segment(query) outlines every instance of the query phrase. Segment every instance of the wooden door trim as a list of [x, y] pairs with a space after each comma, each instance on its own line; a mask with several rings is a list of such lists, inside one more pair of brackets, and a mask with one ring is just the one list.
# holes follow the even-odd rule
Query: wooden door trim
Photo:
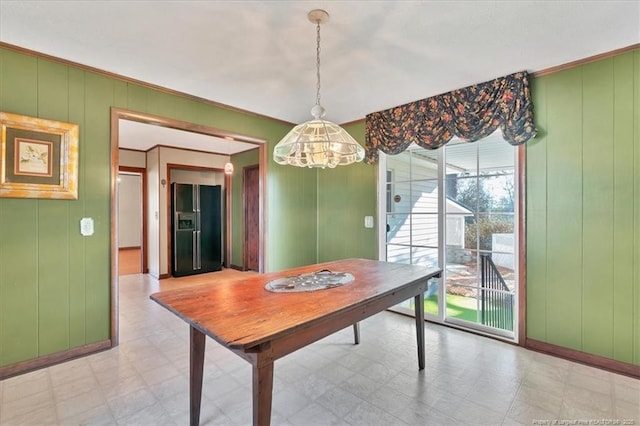
[[[259, 209], [262, 209], [261, 200], [261, 171], [260, 164], [243, 167], [243, 228], [242, 232], [243, 248], [243, 261], [242, 270], [247, 272], [248, 248], [247, 240], [248, 230], [248, 210], [247, 206], [248, 204], [246, 187], [247, 189], [247, 180], [246, 176], [248, 171], [258, 169], [258, 179]], [[263, 273], [262, 255], [261, 257], [262, 247], [262, 238], [259, 236], [258, 253], [258, 271]], [[261, 222], [259, 218], [259, 227], [261, 226]], [[263, 234], [259, 231], [261, 236]]]

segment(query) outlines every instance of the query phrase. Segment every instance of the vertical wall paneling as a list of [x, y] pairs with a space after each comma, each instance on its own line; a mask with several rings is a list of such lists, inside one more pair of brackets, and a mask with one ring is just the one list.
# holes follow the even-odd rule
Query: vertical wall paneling
[[[39, 356], [69, 350], [69, 265], [66, 259], [69, 255], [68, 232], [69, 208], [70, 202], [59, 200], [38, 200], [38, 311]], [[38, 59], [38, 116], [61, 121], [69, 122], [69, 88], [68, 67], [61, 64]]]
[[547, 87], [547, 123], [548, 128], [547, 145], [547, 177], [549, 184], [547, 190], [547, 311], [548, 319], [553, 326], [547, 326], [547, 337], [550, 343], [578, 350], [582, 347], [581, 331], [582, 315], [582, 175], [582, 68], [575, 68], [565, 72], [551, 75]]
[[527, 207], [526, 216], [526, 243], [527, 247], [526, 254], [527, 275], [526, 290], [526, 321], [527, 337], [540, 340], [546, 342], [547, 314], [546, 294], [547, 290], [547, 264], [546, 247], [547, 225], [547, 137], [548, 129], [546, 104], [547, 84], [547, 79], [533, 79], [531, 91], [534, 108], [534, 116], [538, 133], [537, 137], [526, 144], [526, 171], [532, 170], [536, 173], [527, 173], [526, 178]]
[[267, 241], [267, 271], [273, 271], [317, 262], [317, 170], [280, 165], [273, 162], [271, 154], [273, 148], [269, 147], [269, 153], [270, 169], [268, 183], [268, 212], [267, 233], [270, 237]]
[[3, 341], [3, 347], [4, 353], [0, 354], [0, 364], [8, 364], [38, 356], [38, 279], [37, 256], [39, 243], [38, 238], [37, 218], [38, 214], [38, 200], [1, 199], [2, 215], [3, 221], [0, 225], [0, 233], [5, 247], [6, 241], [12, 241], [10, 255], [0, 260], [3, 264], [1, 282], [2, 290], [0, 328], [0, 337]]
[[[110, 169], [110, 108], [113, 103], [114, 89], [113, 79], [87, 72], [85, 79], [85, 135], [83, 146], [86, 165], [90, 167], [85, 174], [85, 185], [92, 190], [85, 192], [85, 216], [94, 219], [94, 235], [84, 237], [85, 251], [87, 260], [85, 282], [86, 291], [85, 298], [87, 315], [86, 320], [86, 343], [93, 343], [109, 338], [110, 322], [110, 286], [103, 281], [110, 278]], [[79, 224], [75, 232], [79, 233]]]
[[86, 289], [85, 285], [86, 269], [85, 240], [79, 232], [80, 219], [84, 217], [86, 196], [90, 191], [87, 187], [85, 178], [88, 171], [85, 155], [86, 150], [85, 102], [85, 73], [79, 69], [69, 68], [69, 102], [68, 106], [69, 122], [79, 124], [78, 179], [79, 184], [78, 191], [78, 200], [68, 202], [69, 214], [67, 223], [68, 245], [68, 256], [66, 260], [69, 270], [69, 344], [70, 348], [78, 347], [86, 344]]
[[[38, 280], [37, 255], [39, 251], [38, 230], [38, 200], [32, 199], [27, 200], [0, 198], [0, 206], [2, 221], [0, 225], [0, 243], [3, 247], [4, 256], [0, 259], [0, 283], [2, 298], [0, 298], [0, 338], [3, 342], [0, 358], [0, 365], [12, 363], [38, 356]], [[2, 95], [0, 102], [2, 111], [33, 116], [37, 116], [38, 101], [37, 103], [38, 66], [36, 58], [22, 55], [14, 52], [3, 51], [0, 84]]]
[[127, 103], [128, 99], [128, 83], [119, 80], [114, 82], [114, 86], [113, 107], [124, 108], [128, 107]]
[[[377, 184], [376, 175], [377, 166], [360, 163], [347, 166], [341, 166], [334, 169], [318, 170], [317, 234], [318, 238], [318, 261], [321, 262], [354, 257], [361, 257], [373, 259], [377, 258], [377, 228], [364, 228], [364, 217], [368, 215], [376, 217]], [[366, 136], [364, 122], [358, 122], [344, 128], [362, 145]]]
[[633, 322], [633, 363], [640, 366], [640, 76], [640, 50], [636, 50], [633, 54], [634, 55], [633, 66], [634, 101], [633, 105], [634, 151], [634, 225], [634, 254], [633, 287], [632, 291], [634, 303], [633, 310], [634, 321]]
[[69, 349], [69, 263], [65, 260], [69, 257], [68, 217], [69, 203], [61, 200], [38, 200], [38, 207], [38, 301], [38, 318], [39, 356], [50, 354]]
[[613, 95], [613, 60], [611, 58], [583, 66], [583, 80], [582, 151], [583, 159], [582, 216], [583, 220], [582, 239], [582, 327], [583, 351], [608, 358], [612, 358], [613, 319], [613, 175], [614, 131], [613, 120], [614, 116]]
[[527, 145], [527, 338], [632, 365], [640, 365], [640, 120], [640, 50], [636, 50], [533, 79], [534, 116], [541, 134]]
[[0, 83], [2, 94], [2, 99], [0, 99], [0, 105], [2, 105], [2, 111], [18, 114], [37, 116], [37, 81], [38, 61], [35, 57], [23, 55], [12, 51], [4, 51], [3, 52], [3, 60]]
[[633, 261], [634, 245], [632, 228], [634, 230], [633, 217], [633, 162], [634, 148], [632, 123], [634, 114], [633, 95], [633, 53], [613, 58], [614, 107], [613, 186], [613, 262], [612, 299], [613, 317], [613, 342], [612, 355], [614, 359], [629, 363], [633, 363], [633, 302], [634, 298], [633, 281]]
[[126, 108], [135, 111], [148, 111], [148, 97], [151, 89], [137, 85], [132, 83], [127, 83], [127, 103]]

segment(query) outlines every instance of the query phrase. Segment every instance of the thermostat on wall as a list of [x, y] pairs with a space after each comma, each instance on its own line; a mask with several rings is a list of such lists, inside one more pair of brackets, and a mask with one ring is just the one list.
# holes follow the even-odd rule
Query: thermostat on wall
[[94, 234], [94, 223], [92, 218], [82, 218], [80, 222], [80, 227], [81, 235], [86, 236], [90, 236]]

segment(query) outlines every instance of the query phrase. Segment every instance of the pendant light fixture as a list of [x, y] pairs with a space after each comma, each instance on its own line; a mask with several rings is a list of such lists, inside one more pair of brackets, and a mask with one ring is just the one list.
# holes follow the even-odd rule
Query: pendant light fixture
[[336, 124], [323, 119], [325, 111], [320, 102], [320, 25], [329, 21], [329, 14], [323, 10], [316, 9], [308, 13], [308, 20], [316, 25], [317, 41], [316, 56], [316, 73], [317, 77], [316, 94], [316, 104], [311, 110], [313, 120], [297, 125], [274, 148], [274, 161], [279, 164], [313, 168], [334, 168], [338, 165], [346, 165], [361, 161], [364, 157], [364, 149], [346, 131]]

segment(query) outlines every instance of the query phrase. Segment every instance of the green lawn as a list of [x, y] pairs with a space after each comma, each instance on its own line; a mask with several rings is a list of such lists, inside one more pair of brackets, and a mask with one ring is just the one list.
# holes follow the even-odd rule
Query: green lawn
[[[472, 322], [478, 322], [477, 318], [476, 299], [457, 295], [447, 294], [446, 298], [447, 302], [446, 304], [447, 314], [448, 317], [453, 317]], [[425, 313], [437, 314], [438, 310], [437, 294], [425, 299]]]

